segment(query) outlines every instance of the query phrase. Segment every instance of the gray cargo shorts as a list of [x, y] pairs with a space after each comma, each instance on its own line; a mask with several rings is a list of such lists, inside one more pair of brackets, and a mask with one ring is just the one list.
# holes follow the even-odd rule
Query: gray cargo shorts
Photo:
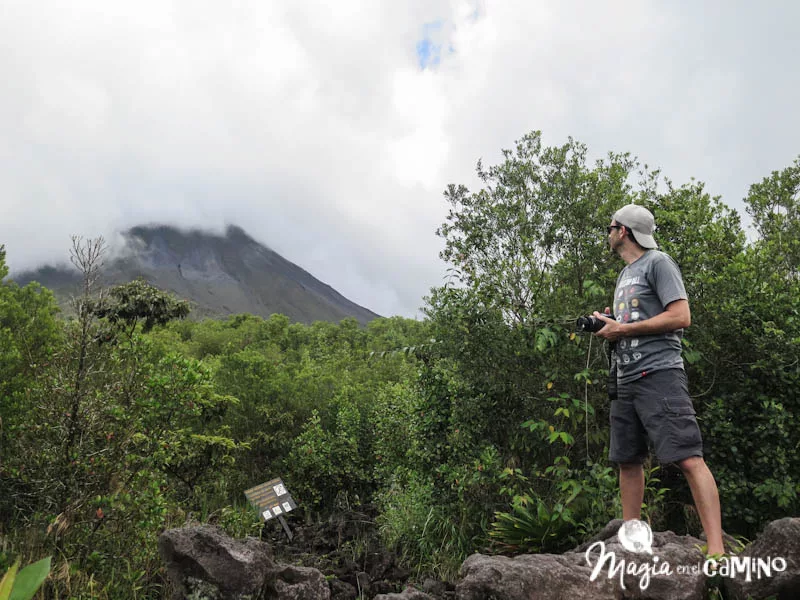
[[683, 369], [669, 369], [648, 374], [632, 382], [618, 385], [617, 398], [611, 402], [610, 416], [611, 432], [609, 457], [611, 461], [622, 464], [642, 463], [648, 453], [647, 438], [653, 443], [656, 456], [661, 463], [674, 463], [693, 456], [703, 456], [701, 434], [698, 426], [692, 401], [688, 393], [687, 377]]

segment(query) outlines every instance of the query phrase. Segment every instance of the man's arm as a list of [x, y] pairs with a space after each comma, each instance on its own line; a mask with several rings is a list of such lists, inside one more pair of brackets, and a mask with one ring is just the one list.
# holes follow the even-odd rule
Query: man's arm
[[606, 322], [606, 326], [599, 330], [595, 335], [613, 342], [622, 337], [634, 337], [644, 335], [651, 335], [669, 332], [688, 327], [691, 323], [691, 315], [688, 301], [684, 299], [674, 301], [667, 305], [665, 311], [646, 320], [630, 323], [619, 323], [614, 319], [595, 311], [594, 316]]

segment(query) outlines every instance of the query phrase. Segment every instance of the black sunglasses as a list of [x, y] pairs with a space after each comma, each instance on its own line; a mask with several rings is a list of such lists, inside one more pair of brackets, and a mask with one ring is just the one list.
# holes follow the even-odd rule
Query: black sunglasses
[[624, 225], [612, 225], [607, 227], [607, 233], [610, 234], [613, 228], [614, 229], [618, 229], [624, 227]]

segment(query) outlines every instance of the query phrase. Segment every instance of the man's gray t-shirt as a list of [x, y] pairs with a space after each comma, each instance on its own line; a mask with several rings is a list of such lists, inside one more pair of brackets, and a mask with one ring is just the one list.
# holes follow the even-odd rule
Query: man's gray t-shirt
[[[630, 323], [645, 320], [663, 312], [668, 304], [679, 299], [688, 299], [678, 266], [670, 256], [657, 250], [648, 250], [638, 259], [624, 268], [618, 276], [613, 309], [616, 320], [621, 323]], [[680, 329], [673, 332], [620, 338], [617, 342], [613, 357], [616, 361], [618, 383], [627, 383], [635, 380], [647, 373], [673, 368], [684, 369], [681, 354], [681, 338], [684, 330]]]

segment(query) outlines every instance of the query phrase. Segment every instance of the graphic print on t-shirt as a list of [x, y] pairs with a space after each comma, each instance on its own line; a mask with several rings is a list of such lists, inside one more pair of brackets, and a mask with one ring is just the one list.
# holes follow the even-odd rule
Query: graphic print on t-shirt
[[[616, 293], [617, 303], [615, 307], [616, 319], [619, 322], [626, 323], [638, 321], [642, 318], [642, 313], [638, 309], [640, 304], [638, 290], [638, 285], [640, 282], [640, 276], [629, 277], [620, 281]], [[639, 339], [633, 339], [631, 340], [624, 340], [618, 344], [620, 352], [617, 357], [617, 361], [625, 365], [638, 361], [642, 356], [641, 352], [635, 352], [631, 353], [627, 351], [638, 346]], [[633, 310], [627, 310], [630, 306]]]
[[[658, 250], [649, 250], [638, 259], [626, 266], [619, 276], [613, 297], [614, 318], [621, 324], [639, 323], [664, 312], [669, 304], [679, 299], [687, 299], [679, 268], [672, 258]], [[619, 340], [615, 354], [618, 380], [623, 383], [630, 382], [648, 373], [670, 368], [683, 368], [680, 339], [684, 331], [680, 330], [655, 334], [640, 334], [635, 338], [627, 338], [624, 344]]]

